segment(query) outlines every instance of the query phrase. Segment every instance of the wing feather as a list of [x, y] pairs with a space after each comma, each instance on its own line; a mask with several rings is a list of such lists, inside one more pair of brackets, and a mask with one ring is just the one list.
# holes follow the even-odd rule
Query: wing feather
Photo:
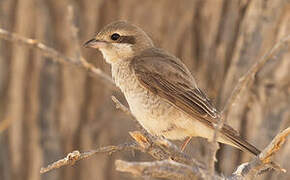
[[[151, 49], [136, 57], [131, 62], [130, 67], [133, 72], [142, 86], [147, 89], [163, 98], [181, 110], [213, 129], [213, 125], [217, 123], [220, 117], [219, 114], [207, 97], [197, 86], [194, 79], [184, 64], [177, 58], [169, 55], [163, 51], [158, 49]], [[236, 131], [225, 123], [220, 132], [225, 135], [234, 144], [244, 150], [246, 150], [256, 155], [260, 152], [260, 151], [240, 137], [237, 131]]]

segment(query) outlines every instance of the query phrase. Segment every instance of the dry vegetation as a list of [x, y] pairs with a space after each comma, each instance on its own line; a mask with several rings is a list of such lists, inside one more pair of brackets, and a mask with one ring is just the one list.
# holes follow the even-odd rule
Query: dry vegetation
[[[91, 1], [24, 0], [1, 0], [0, 5], [0, 162], [0, 179], [9, 180], [22, 178], [31, 180], [46, 179], [95, 179], [99, 180], [128, 179], [163, 177], [195, 179], [212, 177], [216, 179], [240, 179], [244, 178], [267, 179], [290, 179], [290, 143], [283, 145], [290, 130], [290, 89], [290, 55], [289, 51], [290, 37], [290, 3], [284, 0], [266, 1], [261, 0], [243, 1], [217, 0], [219, 1], [187, 0], [178, 1], [160, 0], [139, 1], [127, 0]], [[179, 142], [173, 143], [161, 138], [152, 137], [142, 130], [136, 132], [136, 126], [125, 104], [125, 100], [108, 75], [110, 69], [104, 63], [100, 55], [91, 50], [83, 50], [80, 45], [106, 24], [116, 19], [125, 19], [137, 24], [152, 36], [157, 45], [180, 57], [190, 68], [198, 80], [200, 87], [206, 91], [224, 114], [224, 119], [253, 144], [264, 150], [259, 156], [250, 159], [248, 155], [225, 145], [217, 153], [218, 162], [214, 166], [215, 143], [209, 143], [205, 140], [197, 138], [192, 140], [185, 153], [181, 153], [176, 146]], [[288, 172], [271, 171], [260, 172], [271, 159], [275, 159], [271, 166], [279, 169], [277, 162]], [[84, 158], [88, 158], [76, 165], [46, 172], [65, 165], [71, 165]], [[110, 98], [113, 93], [116, 107], [125, 112], [117, 111]], [[56, 162], [40, 171], [46, 174], [39, 175], [40, 168], [52, 162]], [[56, 161], [69, 152], [73, 152], [63, 159]], [[128, 172], [136, 176], [118, 172]]]

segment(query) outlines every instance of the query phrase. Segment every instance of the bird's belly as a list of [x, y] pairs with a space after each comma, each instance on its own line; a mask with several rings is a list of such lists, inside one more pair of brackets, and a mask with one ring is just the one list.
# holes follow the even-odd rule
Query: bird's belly
[[[136, 118], [139, 123], [151, 134], [159, 136], [163, 136], [168, 139], [175, 140], [182, 140], [188, 137], [201, 137], [209, 139], [213, 139], [214, 130], [198, 120], [194, 119], [174, 106], [169, 103], [163, 99], [152, 93], [143, 89], [138, 90], [140, 91], [135, 91], [135, 93], [125, 93], [126, 98], [130, 107], [131, 112]], [[220, 135], [217, 140], [222, 143], [228, 144], [233, 146], [233, 144], [224, 137]]]
[[[134, 93], [134, 95], [126, 95], [127, 100], [129, 104], [131, 110], [133, 114], [141, 125], [151, 134], [159, 136], [163, 136], [168, 139], [177, 140], [181, 140], [189, 136], [194, 137], [196, 136], [211, 139], [213, 136], [214, 130], [204, 124], [198, 120], [196, 120], [191, 117], [183, 112], [164, 100], [154, 94], [150, 92], [143, 93], [139, 93]], [[222, 143], [231, 144], [221, 137], [217, 140]]]
[[130, 107], [131, 112], [136, 118], [141, 125], [150, 133], [154, 135], [160, 136], [162, 135], [169, 139], [183, 139], [189, 135], [187, 131], [182, 127], [178, 125], [177, 121], [184, 121], [184, 116], [182, 112], [178, 110], [172, 105], [156, 95], [140, 87], [139, 91], [135, 89], [135, 92], [125, 93], [126, 98]]
[[[191, 137], [198, 136], [206, 138], [212, 138], [214, 131], [210, 128], [200, 121], [188, 115], [177, 108], [168, 102], [164, 99], [158, 96], [146, 89], [141, 86], [138, 81], [137, 78], [128, 71], [128, 67], [124, 66], [126, 68], [118, 68], [112, 67], [112, 74], [117, 86], [121, 89], [124, 94], [129, 105], [132, 113], [136, 118], [139, 123], [151, 134], [159, 136], [163, 136], [168, 139], [177, 140], [181, 140], [189, 136]], [[219, 136], [218, 141], [224, 143], [232, 145], [225, 137]]]

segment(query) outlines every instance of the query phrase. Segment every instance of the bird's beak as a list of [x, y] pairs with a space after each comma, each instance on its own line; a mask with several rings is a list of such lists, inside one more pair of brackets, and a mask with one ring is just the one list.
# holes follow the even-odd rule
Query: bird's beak
[[102, 48], [106, 46], [107, 44], [106, 42], [101, 40], [96, 40], [98, 39], [94, 38], [90, 40], [83, 44], [85, 45], [82, 45], [86, 48], [95, 48], [99, 49], [97, 48]]

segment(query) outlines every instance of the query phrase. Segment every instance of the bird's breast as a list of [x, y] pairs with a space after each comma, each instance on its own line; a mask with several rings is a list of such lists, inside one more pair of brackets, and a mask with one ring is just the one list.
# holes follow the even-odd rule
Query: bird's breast
[[[122, 64], [124, 65], [112, 67], [112, 75], [114, 79], [116, 84], [121, 90], [124, 94], [129, 105], [130, 109], [132, 113], [136, 118], [139, 123], [150, 133], [154, 135], [161, 136], [161, 135], [169, 139], [181, 140], [188, 136], [200, 136], [206, 138], [213, 138], [213, 130], [202, 123], [198, 120], [194, 119], [165, 100], [142, 86], [139, 82], [137, 78], [130, 70], [128, 64]], [[230, 144], [222, 139], [218, 139], [218, 141]]]
[[123, 66], [119, 66], [117, 67], [112, 67], [112, 75], [114, 79], [116, 84], [121, 90], [124, 94], [129, 105], [131, 111], [141, 125], [150, 133], [154, 135], [165, 135], [169, 133], [169, 130], [172, 135], [169, 135], [169, 139], [183, 139], [188, 135], [183, 130], [176, 126], [176, 121], [183, 118], [183, 114], [172, 105], [163, 99], [143, 87], [139, 82], [136, 76], [130, 71], [129, 67]]

